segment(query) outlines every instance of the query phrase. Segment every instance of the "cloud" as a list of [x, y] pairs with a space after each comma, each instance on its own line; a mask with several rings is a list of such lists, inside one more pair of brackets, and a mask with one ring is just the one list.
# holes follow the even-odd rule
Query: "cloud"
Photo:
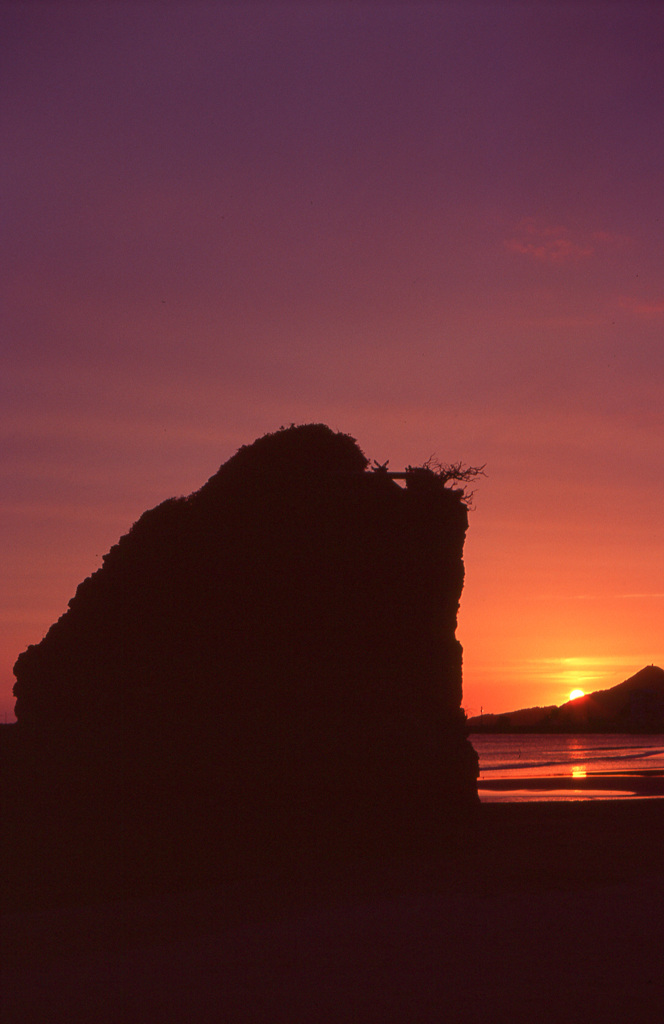
[[661, 316], [664, 312], [664, 299], [645, 300], [630, 296], [622, 296], [620, 300], [621, 307], [627, 310], [636, 316], [649, 317]]
[[524, 664], [537, 670], [537, 666], [546, 671], [557, 668], [561, 671], [578, 671], [599, 670], [603, 668], [622, 667], [648, 663], [648, 656], [639, 654], [613, 656], [609, 655], [555, 657], [543, 657], [527, 659]]
[[569, 600], [592, 601], [598, 601], [634, 599], [660, 599], [664, 598], [664, 593], [660, 592], [643, 592], [639, 593], [595, 594], [590, 593], [586, 594], [544, 594], [536, 595], [536, 599], [549, 601], [554, 600], [571, 601]]
[[[505, 240], [504, 245], [508, 251], [523, 255], [542, 263], [559, 264], [581, 261], [594, 255], [595, 247], [587, 240], [572, 237], [571, 233], [566, 227], [542, 224], [530, 218], [520, 222], [514, 237]], [[592, 237], [599, 242], [606, 241], [601, 233], [597, 233]]]

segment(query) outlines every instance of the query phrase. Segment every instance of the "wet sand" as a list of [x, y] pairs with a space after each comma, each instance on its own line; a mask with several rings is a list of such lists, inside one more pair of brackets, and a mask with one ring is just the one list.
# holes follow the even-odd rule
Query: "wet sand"
[[139, 900], [7, 914], [3, 924], [2, 1021], [176, 1022], [180, 1021], [277, 1022], [470, 1022], [535, 1020], [557, 1022], [652, 1019], [664, 1001], [664, 979], [660, 966], [664, 914], [664, 800], [629, 799], [614, 801], [482, 805], [476, 820], [441, 858], [319, 872], [314, 868], [297, 883], [272, 886], [177, 893]]
[[590, 771], [583, 775], [566, 775], [534, 777], [524, 777], [517, 775], [505, 778], [481, 778], [478, 784], [481, 799], [486, 802], [497, 799], [499, 794], [508, 799], [535, 799], [552, 800], [557, 792], [561, 798], [574, 799], [590, 799], [657, 798], [664, 797], [664, 777], [660, 769], [640, 769], [635, 771], [595, 772]]

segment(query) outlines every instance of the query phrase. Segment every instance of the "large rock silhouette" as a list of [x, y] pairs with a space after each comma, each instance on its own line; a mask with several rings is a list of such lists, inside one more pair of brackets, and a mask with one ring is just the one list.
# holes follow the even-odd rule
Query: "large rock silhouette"
[[122, 856], [125, 871], [195, 870], [195, 866], [298, 863], [304, 858], [435, 840], [445, 825], [476, 804], [477, 763], [461, 708], [461, 649], [454, 633], [463, 580], [462, 552], [468, 517], [462, 494], [429, 470], [409, 471], [403, 488], [383, 470], [368, 471], [366, 458], [352, 438], [315, 424], [281, 430], [240, 449], [196, 494], [169, 500], [144, 514], [79, 587], [66, 612], [39, 643], [21, 654], [15, 665], [21, 801], [39, 807], [40, 829], [68, 829], [87, 863]]

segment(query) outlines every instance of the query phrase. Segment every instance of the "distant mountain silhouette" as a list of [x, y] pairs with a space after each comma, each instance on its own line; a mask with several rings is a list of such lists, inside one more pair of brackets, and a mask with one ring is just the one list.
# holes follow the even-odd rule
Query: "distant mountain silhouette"
[[473, 717], [467, 721], [471, 732], [490, 732], [637, 733], [664, 733], [664, 670], [653, 665], [643, 668], [633, 676], [609, 689], [596, 691], [558, 706], [536, 707], [500, 714], [491, 714]]
[[10, 808], [25, 849], [48, 851], [48, 871], [67, 874], [72, 847], [82, 875], [121, 870], [130, 876], [246, 869], [275, 871], [310, 857], [355, 855], [365, 849], [380, 853], [439, 835], [446, 821], [476, 805], [477, 762], [461, 707], [461, 647], [454, 634], [464, 575], [462, 556], [468, 517], [462, 491], [446, 486], [441, 474], [429, 469], [408, 470], [403, 488], [381, 466], [372, 471], [354, 439], [318, 423], [281, 430], [240, 449], [196, 494], [168, 500], [144, 514], [104, 558], [102, 568], [80, 584], [67, 610], [39, 644], [30, 647], [16, 660], [16, 714]]

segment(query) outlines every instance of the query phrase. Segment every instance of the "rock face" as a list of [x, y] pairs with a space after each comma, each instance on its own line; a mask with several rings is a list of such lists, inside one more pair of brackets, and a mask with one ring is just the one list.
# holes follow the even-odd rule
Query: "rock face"
[[52, 801], [81, 833], [131, 836], [132, 862], [163, 856], [173, 862], [181, 846], [189, 861], [227, 859], [301, 858], [335, 846], [346, 850], [401, 842], [406, 835], [434, 835], [442, 822], [476, 805], [477, 763], [461, 708], [461, 648], [454, 634], [463, 580], [462, 552], [468, 517], [461, 492], [447, 488], [430, 470], [409, 471], [403, 488], [383, 470], [372, 471], [355, 441], [320, 424], [280, 430], [240, 449], [196, 494], [169, 500], [144, 514], [104, 558], [102, 567], [80, 585], [67, 610], [40, 642], [17, 659], [15, 693], [23, 788], [47, 819]]

